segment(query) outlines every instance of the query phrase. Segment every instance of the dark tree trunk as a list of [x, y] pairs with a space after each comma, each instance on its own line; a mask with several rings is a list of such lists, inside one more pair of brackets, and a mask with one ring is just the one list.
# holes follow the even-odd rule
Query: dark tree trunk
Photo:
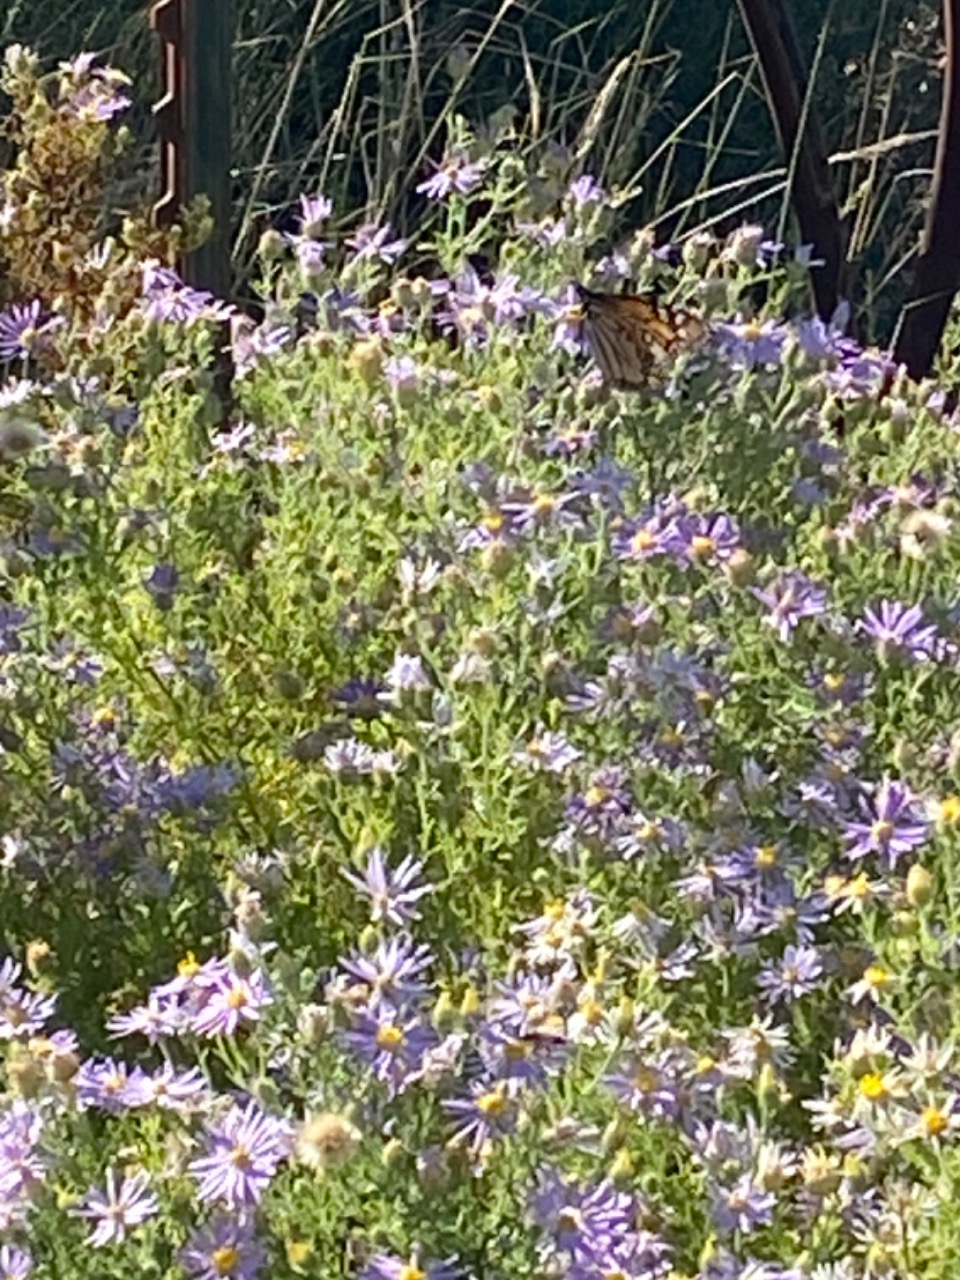
[[932, 371], [954, 297], [960, 284], [960, 69], [958, 65], [960, 34], [960, 0], [944, 0], [946, 64], [939, 135], [929, 206], [909, 299], [904, 308], [894, 354], [896, 360], [905, 365], [911, 377], [920, 379]]
[[770, 109], [784, 154], [793, 174], [789, 196], [797, 216], [803, 241], [813, 246], [815, 256], [824, 263], [812, 271], [812, 286], [817, 314], [829, 321], [843, 295], [845, 267], [845, 236], [820, 128], [812, 103], [806, 101], [807, 78], [796, 37], [782, 0], [737, 0], [759, 62]]

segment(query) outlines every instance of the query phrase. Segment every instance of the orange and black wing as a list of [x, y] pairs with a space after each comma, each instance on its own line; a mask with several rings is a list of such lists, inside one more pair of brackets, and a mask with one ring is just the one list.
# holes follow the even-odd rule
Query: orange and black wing
[[652, 295], [620, 295], [597, 292], [577, 283], [576, 287], [581, 309], [584, 338], [606, 381], [614, 386], [625, 389], [640, 389], [660, 381], [669, 371], [677, 355], [702, 337], [704, 330], [703, 322], [692, 313], [667, 305]]

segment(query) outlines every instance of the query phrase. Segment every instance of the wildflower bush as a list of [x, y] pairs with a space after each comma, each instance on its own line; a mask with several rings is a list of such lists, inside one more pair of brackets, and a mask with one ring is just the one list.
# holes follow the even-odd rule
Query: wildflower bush
[[[323, 195], [303, 197], [299, 231], [261, 243], [262, 323], [182, 284], [161, 250], [108, 233], [59, 256], [71, 277], [54, 291], [24, 269], [61, 233], [41, 215], [49, 152], [31, 148], [53, 102], [78, 134], [106, 148], [122, 85], [87, 60], [48, 79], [16, 48], [4, 72], [20, 143], [0, 186], [0, 256], [23, 292], [0, 315], [1, 702], [0, 1273], [6, 1277], [350, 1277], [379, 1280], [856, 1280], [950, 1275], [958, 1257], [957, 887], [960, 654], [957, 422], [939, 385], [911, 386], [888, 361], [802, 313], [809, 265], [751, 227], [671, 253], [643, 238], [602, 256], [612, 200], [589, 176], [567, 185], [548, 155], [535, 171], [505, 137], [481, 144], [458, 122], [444, 164], [423, 185], [431, 210], [414, 245], [377, 225], [334, 241]], [[611, 391], [584, 357], [572, 278], [611, 288], [627, 277], [700, 311], [710, 334], [646, 392]], [[237, 378], [227, 421], [211, 395], [213, 351], [229, 319]], [[464, 262], [496, 233], [497, 271], [480, 279]], [[136, 294], [115, 300], [136, 261]]]

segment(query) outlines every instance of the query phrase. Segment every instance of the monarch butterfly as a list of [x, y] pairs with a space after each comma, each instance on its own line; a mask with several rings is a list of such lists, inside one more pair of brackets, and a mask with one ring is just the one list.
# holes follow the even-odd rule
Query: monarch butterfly
[[600, 368], [605, 381], [620, 389], [638, 389], [647, 387], [663, 378], [680, 352], [693, 346], [705, 336], [706, 328], [702, 320], [690, 312], [667, 305], [651, 294], [633, 295], [596, 292], [578, 283], [574, 285], [580, 303], [582, 331], [588, 347]]

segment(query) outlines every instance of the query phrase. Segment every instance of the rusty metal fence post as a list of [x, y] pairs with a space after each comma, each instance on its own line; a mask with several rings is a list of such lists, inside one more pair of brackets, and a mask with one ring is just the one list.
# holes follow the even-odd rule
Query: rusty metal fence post
[[155, 212], [159, 224], [169, 226], [183, 206], [202, 193], [210, 200], [215, 229], [207, 242], [189, 256], [183, 265], [184, 278], [193, 286], [208, 289], [223, 299], [230, 293], [231, 137], [231, 92], [232, 0], [158, 0], [152, 11], [152, 21], [163, 45], [165, 94], [155, 110], [161, 139], [163, 191]]
[[[232, 0], [155, 0], [150, 20], [162, 43], [164, 96], [154, 109], [161, 143], [161, 197], [153, 212], [159, 226], [170, 226], [183, 208], [199, 195], [207, 196], [214, 224], [212, 234], [202, 246], [186, 255], [178, 267], [186, 284], [212, 292], [218, 299], [229, 300], [231, 292], [231, 64], [234, 18]], [[228, 400], [230, 379], [229, 352], [224, 350], [217, 367], [218, 392], [225, 406]], [[230, 334], [225, 331], [223, 345], [226, 350]]]

